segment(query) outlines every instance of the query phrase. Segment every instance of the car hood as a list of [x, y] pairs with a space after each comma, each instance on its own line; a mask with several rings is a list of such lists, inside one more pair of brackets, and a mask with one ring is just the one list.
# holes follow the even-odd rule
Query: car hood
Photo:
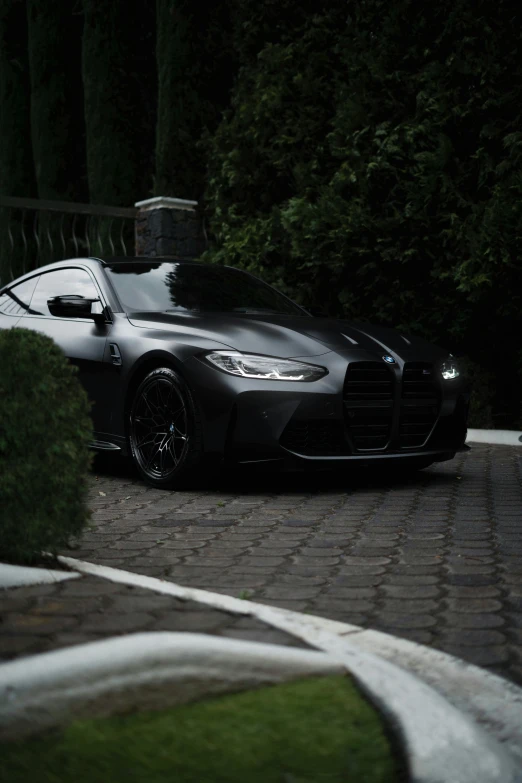
[[271, 315], [236, 315], [217, 313], [170, 313], [140, 312], [127, 315], [133, 326], [171, 332], [182, 341], [184, 335], [190, 335], [191, 342], [197, 337], [243, 352], [258, 353], [286, 358], [316, 356], [332, 351], [362, 351], [380, 356], [386, 353], [405, 359], [421, 354], [427, 359], [441, 356], [445, 352], [420, 338], [404, 335], [390, 328], [336, 319]]

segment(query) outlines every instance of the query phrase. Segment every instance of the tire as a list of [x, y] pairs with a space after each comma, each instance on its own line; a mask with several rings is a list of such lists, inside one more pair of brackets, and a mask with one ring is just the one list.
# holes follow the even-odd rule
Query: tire
[[128, 416], [128, 429], [129, 451], [140, 476], [149, 484], [155, 487], [166, 489], [179, 488], [202, 459], [201, 423], [196, 404], [189, 388], [183, 379], [175, 371], [165, 366], [152, 371], [142, 380], [133, 397]]

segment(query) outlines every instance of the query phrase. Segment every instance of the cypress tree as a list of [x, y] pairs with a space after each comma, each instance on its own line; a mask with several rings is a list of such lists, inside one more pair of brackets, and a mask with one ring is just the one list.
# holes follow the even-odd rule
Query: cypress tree
[[[34, 197], [36, 193], [33, 159], [30, 136], [29, 68], [27, 54], [27, 30], [25, 0], [3, 0], [0, 4], [0, 194], [7, 196], [24, 197]], [[23, 271], [23, 259], [12, 252], [7, 230], [8, 220], [15, 242], [18, 240], [19, 214], [15, 211], [0, 208], [0, 285], [5, 283]]]
[[155, 10], [153, 4], [144, 5], [133, 0], [113, 0], [109, 3], [101, 3], [97, 0], [83, 0], [84, 16], [83, 53], [83, 69], [88, 183], [91, 202], [121, 206], [132, 206], [136, 201], [151, 196], [153, 174], [156, 85], [154, 50], [155, 36]]
[[0, 193], [8, 196], [31, 197], [35, 196], [35, 183], [33, 159], [30, 136], [29, 68], [27, 54], [27, 28], [25, 4], [24, 0], [3, 0], [0, 4], [0, 187]]
[[83, 22], [82, 14], [74, 10], [74, 5], [66, 0], [27, 0], [30, 74], [31, 78], [31, 134], [39, 198], [46, 199], [85, 201], [87, 197], [85, 149], [85, 128], [83, 112], [83, 93], [81, 79], [81, 38]]
[[157, 0], [158, 119], [156, 133], [156, 171], [154, 188], [155, 194], [199, 199], [202, 195], [205, 172], [205, 154], [201, 141], [204, 135], [215, 130], [223, 109], [227, 105], [236, 61], [232, 45], [231, 12], [232, 0], [217, 0], [212, 5], [203, 0]]

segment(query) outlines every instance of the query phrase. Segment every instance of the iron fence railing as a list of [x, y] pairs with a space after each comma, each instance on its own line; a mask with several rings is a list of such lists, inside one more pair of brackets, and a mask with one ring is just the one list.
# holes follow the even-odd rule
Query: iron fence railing
[[0, 196], [0, 286], [26, 272], [52, 261], [81, 256], [130, 256], [135, 254], [135, 222], [137, 209], [68, 202], [50, 201]]

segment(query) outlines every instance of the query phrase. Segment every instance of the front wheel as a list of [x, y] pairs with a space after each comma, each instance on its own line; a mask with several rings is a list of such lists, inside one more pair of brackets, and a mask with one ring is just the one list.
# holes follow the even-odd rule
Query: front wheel
[[161, 488], [176, 488], [189, 474], [201, 459], [201, 430], [197, 408], [189, 388], [182, 378], [169, 368], [164, 367], [153, 370], [145, 377], [136, 390], [129, 413], [129, 443], [131, 456], [141, 476], [151, 485]]

